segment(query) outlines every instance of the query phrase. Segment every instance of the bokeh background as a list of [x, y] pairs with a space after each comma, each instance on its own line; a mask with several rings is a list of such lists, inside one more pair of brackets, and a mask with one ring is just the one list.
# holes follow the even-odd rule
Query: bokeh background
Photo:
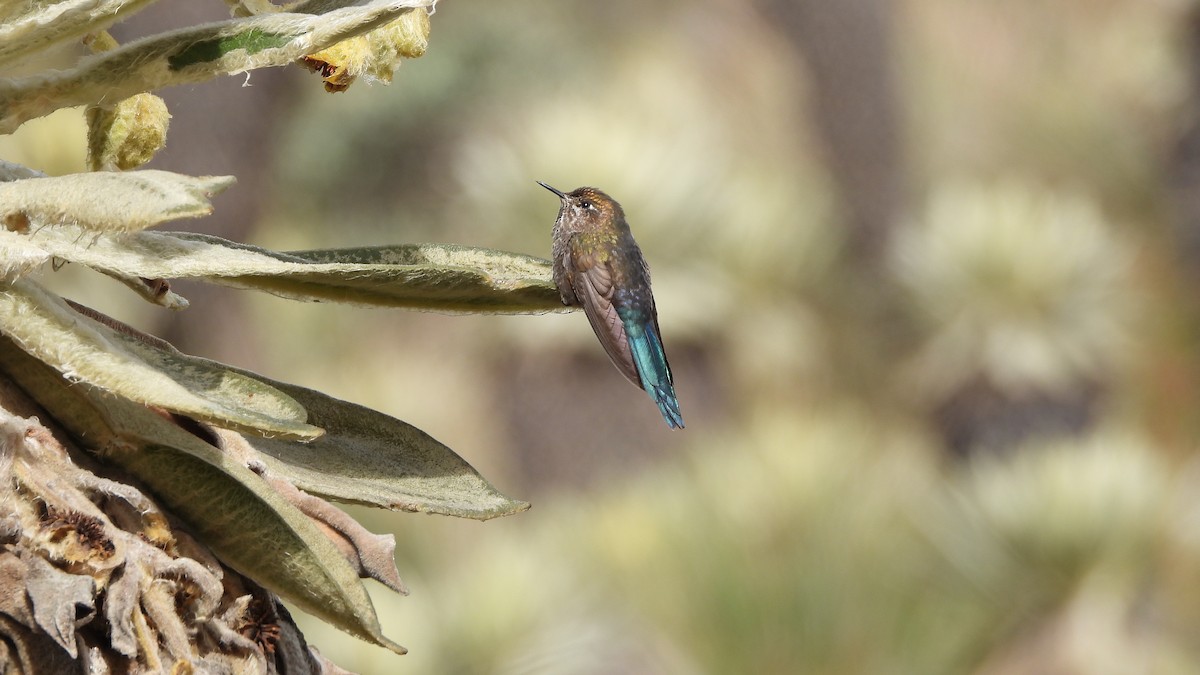
[[[1189, 0], [758, 0], [446, 3], [437, 5], [428, 54], [403, 66], [392, 84], [327, 95], [313, 75], [289, 68], [163, 92], [173, 115], [168, 146], [151, 167], [240, 179], [194, 229], [279, 249], [444, 241], [548, 255], [557, 201], [533, 182], [600, 186], [621, 200], [653, 270], [661, 323], [688, 427], [669, 432], [649, 400], [617, 375], [580, 314], [508, 317], [432, 315], [301, 303], [179, 282], [193, 308], [173, 315], [68, 268], [47, 276], [62, 292], [199, 353], [376, 408], [420, 427], [459, 452], [506, 493], [534, 502], [532, 511], [488, 523], [350, 509], [374, 531], [393, 532], [409, 598], [375, 593], [385, 631], [412, 651], [399, 658], [309, 619], [301, 624], [311, 642], [344, 667], [366, 673], [1064, 673], [1200, 673], [1200, 159], [1200, 6]], [[0, 138], [0, 156], [55, 174], [83, 170], [83, 112], [69, 109]], [[120, 40], [223, 15], [222, 4], [164, 0], [113, 31]]]

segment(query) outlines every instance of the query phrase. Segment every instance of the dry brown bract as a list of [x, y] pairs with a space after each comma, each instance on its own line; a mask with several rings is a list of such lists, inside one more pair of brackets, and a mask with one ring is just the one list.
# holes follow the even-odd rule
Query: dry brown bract
[[280, 611], [276, 597], [224, 566], [203, 547], [171, 522], [153, 501], [135, 487], [98, 475], [92, 461], [66, 444], [34, 415], [43, 414], [11, 381], [0, 380], [0, 671], [31, 673], [186, 672], [213, 673], [323, 672], [326, 662], [307, 647], [286, 611]]

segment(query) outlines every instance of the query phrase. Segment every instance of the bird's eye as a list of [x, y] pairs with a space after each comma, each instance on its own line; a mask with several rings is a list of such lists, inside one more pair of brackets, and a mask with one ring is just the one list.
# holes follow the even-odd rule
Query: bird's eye
[[584, 199], [579, 202], [579, 206], [584, 209], [588, 209], [592, 208], [592, 202], [586, 199]]

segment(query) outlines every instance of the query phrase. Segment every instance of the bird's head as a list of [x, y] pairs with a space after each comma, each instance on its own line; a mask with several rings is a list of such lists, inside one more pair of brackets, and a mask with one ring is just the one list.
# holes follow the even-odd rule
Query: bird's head
[[624, 222], [624, 214], [621, 205], [605, 193], [593, 187], [580, 187], [568, 193], [563, 192], [538, 180], [543, 187], [557, 195], [562, 200], [558, 219], [572, 230], [578, 231], [601, 227], [616, 222]]

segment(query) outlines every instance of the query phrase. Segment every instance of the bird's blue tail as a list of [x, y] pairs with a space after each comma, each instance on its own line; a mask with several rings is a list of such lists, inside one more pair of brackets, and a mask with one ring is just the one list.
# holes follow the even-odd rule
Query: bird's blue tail
[[659, 337], [655, 321], [625, 320], [624, 324], [631, 349], [633, 359], [643, 387], [653, 399], [670, 428], [683, 428], [684, 426], [669, 367], [664, 350]]

